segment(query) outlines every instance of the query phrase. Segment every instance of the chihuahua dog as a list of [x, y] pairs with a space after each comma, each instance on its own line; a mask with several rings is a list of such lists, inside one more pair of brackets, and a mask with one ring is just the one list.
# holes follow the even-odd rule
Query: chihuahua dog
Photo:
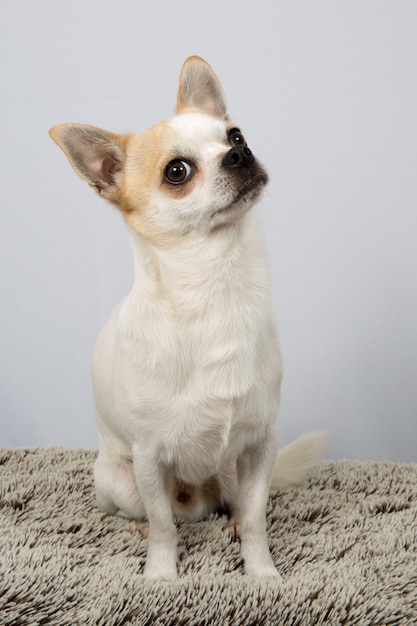
[[305, 435], [277, 453], [275, 422], [279, 401], [282, 363], [271, 307], [267, 260], [254, 209], [269, 178], [264, 168], [251, 152], [240, 129], [230, 120], [221, 84], [210, 66], [200, 57], [190, 57], [184, 64], [179, 81], [176, 114], [140, 134], [117, 134], [84, 124], [63, 124], [50, 129], [51, 138], [62, 148], [77, 174], [103, 198], [117, 206], [128, 226], [134, 257], [135, 277], [132, 291], [116, 308], [97, 340], [93, 357], [92, 370], [99, 438], [99, 453], [94, 469], [97, 504], [100, 510], [149, 523], [148, 551], [144, 574], [150, 579], [172, 579], [177, 576], [175, 515], [195, 520], [222, 509], [231, 512], [231, 528], [241, 536], [241, 552], [247, 575], [279, 577], [269, 552], [266, 530], [266, 506], [270, 488], [300, 483], [322, 454], [325, 438], [321, 432]]

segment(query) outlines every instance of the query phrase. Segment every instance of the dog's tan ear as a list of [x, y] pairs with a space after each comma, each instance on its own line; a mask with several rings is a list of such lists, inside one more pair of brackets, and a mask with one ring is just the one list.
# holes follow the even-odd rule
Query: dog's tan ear
[[177, 114], [187, 110], [198, 110], [223, 119], [227, 118], [227, 105], [223, 90], [219, 80], [210, 65], [200, 57], [196, 56], [191, 56], [184, 62], [180, 76], [177, 98]]
[[53, 127], [49, 132], [50, 136], [65, 153], [76, 173], [103, 197], [117, 204], [120, 190], [120, 182], [125, 160], [125, 152], [126, 136], [114, 134], [89, 125], [75, 124], [63, 124]]

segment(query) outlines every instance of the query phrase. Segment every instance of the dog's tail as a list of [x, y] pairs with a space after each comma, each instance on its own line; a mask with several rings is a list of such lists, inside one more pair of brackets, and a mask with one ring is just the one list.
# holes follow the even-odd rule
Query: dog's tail
[[271, 489], [283, 489], [302, 484], [310, 472], [320, 461], [328, 441], [329, 433], [325, 431], [314, 431], [301, 436], [278, 451], [277, 458], [273, 472], [271, 483]]

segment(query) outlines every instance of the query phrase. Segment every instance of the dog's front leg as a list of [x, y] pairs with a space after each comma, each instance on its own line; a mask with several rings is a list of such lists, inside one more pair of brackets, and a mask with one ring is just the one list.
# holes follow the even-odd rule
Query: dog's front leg
[[177, 535], [173, 517], [171, 498], [173, 479], [173, 472], [162, 465], [155, 459], [137, 448], [133, 450], [135, 476], [143, 500], [149, 524], [149, 537], [148, 550], [144, 573], [145, 577], [150, 579], [169, 580], [176, 578], [177, 574], [176, 561], [176, 553]]
[[245, 563], [245, 572], [249, 575], [260, 577], [271, 576], [281, 578], [274, 565], [270, 554], [266, 530], [266, 508], [269, 492], [271, 475], [276, 456], [276, 445], [275, 438], [272, 434], [271, 437], [260, 446], [245, 452], [237, 461], [238, 483], [238, 506], [237, 515], [239, 523], [241, 539], [241, 553]]

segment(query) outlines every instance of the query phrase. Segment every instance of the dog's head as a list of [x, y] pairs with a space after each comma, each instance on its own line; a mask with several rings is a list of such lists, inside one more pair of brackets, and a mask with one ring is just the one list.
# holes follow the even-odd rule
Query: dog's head
[[50, 130], [51, 137], [63, 149], [76, 172], [99, 194], [119, 207], [129, 225], [152, 243], [161, 244], [193, 231], [211, 231], [224, 225], [237, 222], [255, 203], [267, 181], [267, 175], [248, 147], [241, 131], [230, 121], [221, 84], [210, 66], [200, 57], [190, 57], [184, 64], [180, 75], [176, 115], [139, 134], [119, 135], [86, 125], [66, 124], [56, 126]]

